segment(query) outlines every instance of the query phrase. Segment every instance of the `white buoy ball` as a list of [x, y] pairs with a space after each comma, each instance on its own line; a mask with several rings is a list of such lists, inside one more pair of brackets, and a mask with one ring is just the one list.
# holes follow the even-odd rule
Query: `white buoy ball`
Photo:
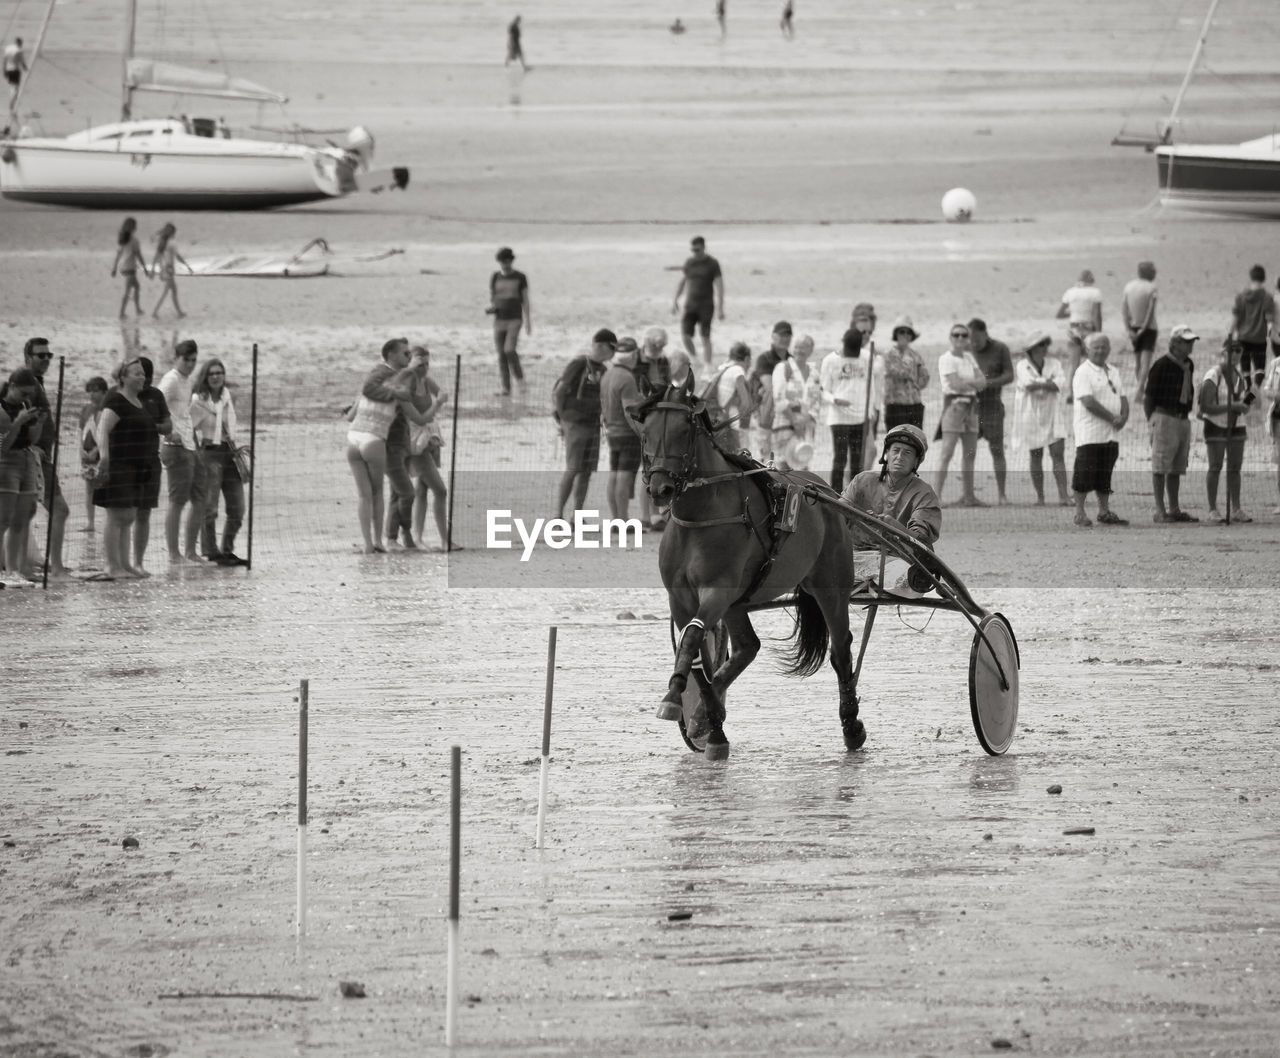
[[964, 188], [953, 188], [944, 195], [941, 201], [942, 210], [944, 217], [948, 222], [961, 223], [967, 222], [972, 219], [976, 206], [976, 198], [970, 191]]

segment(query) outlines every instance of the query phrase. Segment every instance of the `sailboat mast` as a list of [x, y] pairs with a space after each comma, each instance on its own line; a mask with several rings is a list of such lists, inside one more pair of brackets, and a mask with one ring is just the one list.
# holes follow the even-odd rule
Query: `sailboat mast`
[[122, 52], [122, 98], [121, 121], [130, 121], [133, 90], [130, 84], [129, 65], [134, 53], [135, 45], [137, 7], [136, 0], [126, 0], [125, 34]]
[[16, 125], [16, 121], [19, 105], [23, 92], [28, 86], [31, 71], [36, 68], [54, 9], [56, 4], [56, 0], [50, 0], [41, 25], [28, 68], [27, 76], [23, 77], [19, 84], [18, 89], [12, 101], [10, 108], [11, 125]]
[[1175, 98], [1171, 112], [1161, 129], [1161, 143], [1170, 143], [1173, 128], [1185, 94], [1201, 57], [1214, 16], [1220, 0], [1212, 0], [1203, 24], [1187, 70]]

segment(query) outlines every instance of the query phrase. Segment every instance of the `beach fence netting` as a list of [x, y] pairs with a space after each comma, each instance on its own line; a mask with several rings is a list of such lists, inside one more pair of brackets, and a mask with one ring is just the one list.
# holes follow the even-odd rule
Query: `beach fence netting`
[[[253, 446], [255, 471], [252, 487], [252, 555], [255, 567], [282, 562], [304, 562], [313, 556], [353, 554], [361, 550], [354, 483], [346, 455], [348, 423], [343, 411], [355, 400], [374, 359], [342, 366], [269, 364], [260, 356], [255, 380], [252, 349], [224, 356], [244, 442]], [[445, 443], [440, 452], [441, 476], [453, 483], [451, 505], [455, 540], [470, 548], [485, 547], [487, 513], [500, 508], [526, 520], [555, 517], [565, 451], [551, 414], [553, 384], [568, 358], [527, 363], [525, 385], [508, 398], [498, 394], [498, 372], [491, 354], [456, 358], [447, 350], [433, 349], [431, 375], [453, 400], [438, 415]], [[975, 492], [988, 507], [960, 508], [961, 452], [955, 451], [943, 491], [944, 533], [971, 532], [990, 535], [994, 542], [1010, 531], [1072, 532], [1072, 510], [1060, 507], [1048, 453], [1044, 457], [1046, 507], [1037, 507], [1027, 451], [1011, 438], [1014, 398], [1012, 385], [1003, 394], [1006, 411], [1007, 506], [997, 506], [998, 494], [989, 445], [979, 442]], [[82, 379], [64, 382], [59, 479], [70, 508], [66, 550], [68, 565], [94, 565], [103, 519], [97, 518], [97, 534], [87, 533], [86, 479], [80, 475], [78, 414], [85, 401]], [[1111, 506], [1138, 527], [1153, 528], [1149, 438], [1139, 409], [1122, 435]], [[1276, 468], [1263, 403], [1246, 418], [1243, 500], [1245, 510], [1265, 516], [1276, 504]], [[1204, 488], [1207, 456], [1200, 425], [1195, 422], [1189, 470], [1183, 480], [1182, 505], [1204, 518], [1209, 510]], [[608, 445], [602, 442], [599, 466], [592, 478], [586, 506], [607, 515]], [[827, 478], [831, 473], [832, 443], [829, 428], [817, 426], [810, 469]], [[161, 569], [165, 560], [162, 526], [168, 490], [161, 488], [160, 508], [152, 517], [151, 565]], [[926, 400], [925, 431], [932, 438], [942, 410], [936, 391]], [[921, 472], [934, 483], [939, 445], [935, 440]], [[441, 542], [429, 513], [424, 536], [428, 548]], [[1075, 453], [1069, 436], [1064, 450], [1068, 481]], [[45, 516], [41, 510], [34, 532], [43, 543]], [[237, 550], [244, 555], [249, 527], [245, 524]], [[640, 483], [628, 515], [638, 516]], [[1220, 486], [1219, 509], [1225, 510], [1225, 479]], [[57, 397], [50, 373], [49, 399]]]

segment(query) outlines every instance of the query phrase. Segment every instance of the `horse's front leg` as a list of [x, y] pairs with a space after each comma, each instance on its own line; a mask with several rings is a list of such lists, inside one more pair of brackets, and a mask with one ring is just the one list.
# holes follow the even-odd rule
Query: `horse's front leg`
[[705, 633], [705, 625], [701, 619], [694, 617], [681, 630], [677, 646], [675, 667], [669, 680], [668, 691], [660, 703], [657, 712], [658, 719], [677, 720], [683, 715], [683, 694], [687, 686], [689, 674], [694, 665], [702, 666], [702, 646]]

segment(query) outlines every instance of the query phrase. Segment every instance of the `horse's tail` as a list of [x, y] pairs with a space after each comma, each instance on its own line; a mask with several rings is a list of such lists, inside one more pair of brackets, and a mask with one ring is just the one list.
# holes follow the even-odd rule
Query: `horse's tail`
[[791, 676], [806, 677], [814, 675], [821, 669], [828, 652], [829, 633], [824, 615], [814, 596], [797, 587], [795, 598], [795, 628], [792, 634], [793, 644], [783, 655], [784, 673]]

